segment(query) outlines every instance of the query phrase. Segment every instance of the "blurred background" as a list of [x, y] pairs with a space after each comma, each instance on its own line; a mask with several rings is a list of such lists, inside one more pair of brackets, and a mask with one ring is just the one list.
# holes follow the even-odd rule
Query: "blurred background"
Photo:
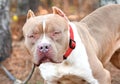
[[[96, 9], [102, 6], [110, 4], [119, 4], [120, 2], [120, 0], [0, 0], [0, 64], [2, 64], [17, 78], [21, 80], [23, 80], [26, 78], [30, 71], [32, 67], [32, 55], [31, 57], [25, 48], [24, 43], [24, 38], [22, 32], [22, 27], [24, 24], [26, 20], [26, 15], [28, 10], [31, 9], [33, 12], [34, 10], [35, 15], [41, 15], [45, 14], [52, 13], [51, 7], [53, 6], [57, 6], [58, 7], [65, 12], [70, 21], [79, 21], [87, 15]], [[107, 68], [112, 74], [112, 84], [120, 84], [120, 70], [116, 69], [114, 66], [109, 63], [109, 64], [107, 67]], [[28, 83], [29, 84], [43, 84], [43, 80], [40, 75], [38, 69], [36, 69], [32, 77]], [[13, 83], [6, 75], [2, 68], [0, 66], [0, 84], [13, 84]], [[8, 33], [5, 33], [6, 32]], [[4, 45], [5, 44], [7, 45]]]

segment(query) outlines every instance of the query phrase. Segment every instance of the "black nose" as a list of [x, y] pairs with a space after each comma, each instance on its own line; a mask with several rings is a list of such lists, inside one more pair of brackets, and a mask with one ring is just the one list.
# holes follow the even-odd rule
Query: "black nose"
[[39, 48], [39, 51], [44, 53], [48, 52], [50, 48], [50, 44], [46, 43], [41, 43], [38, 48]]

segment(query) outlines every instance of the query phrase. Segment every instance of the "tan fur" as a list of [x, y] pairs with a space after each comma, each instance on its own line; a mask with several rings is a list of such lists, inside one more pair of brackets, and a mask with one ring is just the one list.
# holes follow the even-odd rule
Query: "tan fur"
[[61, 77], [57, 82], [57, 84], [88, 84], [86, 81], [81, 78], [74, 75], [68, 75]]
[[[97, 56], [98, 58], [102, 63], [105, 68], [106, 64], [110, 61], [111, 58], [111, 61], [115, 66], [119, 68], [120, 66], [120, 64], [119, 53], [115, 52], [116, 50], [117, 52], [120, 47], [120, 5], [109, 5], [111, 6], [107, 6], [100, 8], [89, 15], [82, 20], [80, 22], [81, 26], [79, 27], [82, 27], [78, 29], [78, 31], [80, 35], [83, 39], [83, 43], [85, 44], [89, 58], [90, 63], [93, 70], [93, 73], [95, 74], [96, 72], [94, 72], [95, 71], [96, 71], [101, 74], [102, 77], [99, 79], [103, 78], [102, 80], [104, 79], [105, 75], [102, 76], [101, 71], [99, 68], [100, 67], [95, 65], [97, 64], [94, 64], [94, 60], [97, 59], [93, 56]], [[104, 70], [106, 71], [106, 75], [110, 76], [108, 71]], [[78, 26], [80, 26], [77, 23], [75, 24]], [[98, 78], [97, 75], [96, 77]], [[87, 33], [89, 34], [86, 34]], [[114, 54], [115, 53], [117, 54]], [[115, 57], [112, 57], [113, 56]]]
[[[109, 71], [106, 70], [105, 67], [107, 63], [111, 60], [112, 63], [118, 68], [120, 68], [120, 58], [119, 54], [120, 42], [120, 5], [109, 5], [111, 6], [106, 6], [98, 9], [83, 19], [79, 22], [74, 22], [77, 28], [77, 30], [81, 39], [85, 46], [88, 57], [88, 59], [90, 66], [92, 70], [93, 76], [98, 80], [99, 84], [111, 84], [111, 77]], [[44, 31], [42, 27], [43, 27], [43, 21], [45, 21], [47, 25], [46, 26], [45, 30], [46, 34], [46, 37], [48, 40], [52, 45], [52, 54], [54, 54], [55, 55], [50, 58], [55, 61], [54, 62], [58, 63], [63, 61], [63, 57], [62, 59], [64, 53], [68, 47], [68, 25], [67, 20], [65, 15], [61, 10], [57, 8], [53, 8], [54, 12], [54, 14], [44, 15], [46, 16], [41, 16], [33, 17], [34, 16], [35, 15], [31, 12], [32, 13], [28, 13], [28, 18], [30, 19], [28, 19], [23, 28], [23, 32], [25, 37], [25, 43], [27, 48], [32, 55], [34, 55], [34, 63], [39, 64], [40, 58], [41, 60], [40, 56], [37, 56], [36, 53], [36, 49], [39, 43], [40, 43], [43, 36], [43, 33]], [[69, 79], [68, 78], [72, 78], [71, 76], [67, 76], [67, 79], [64, 75], [61, 79], [60, 77], [56, 82], [55, 80], [55, 84], [65, 84], [70, 83], [75, 84], [80, 84], [74, 81], [74, 83], [73, 82], [72, 80], [68, 81]], [[63, 32], [59, 35], [58, 35], [51, 40], [51, 35], [55, 30], [59, 31], [59, 30]], [[74, 65], [75, 64], [70, 61], [67, 61], [67, 63], [63, 62], [64, 67], [69, 67]], [[28, 38], [29, 35], [33, 35], [32, 34], [36, 37], [32, 40]], [[59, 69], [59, 66], [56, 67]], [[83, 84], [85, 83], [86, 84], [86, 82], [83, 82]], [[59, 65], [62, 66], [62, 65], [63, 64]], [[77, 79], [77, 80], [81, 81], [78, 79]], [[34, 18], [29, 18], [30, 17]]]
[[[111, 6], [107, 6], [99, 9], [92, 13], [81, 21], [81, 23], [87, 24], [87, 29], [90, 34], [94, 39], [97, 44], [98, 49], [97, 49], [96, 53], [98, 57], [104, 66], [107, 64], [113, 54], [114, 54], [116, 50], [120, 48], [120, 38], [119, 40], [120, 36], [120, 18], [119, 20], [120, 16], [119, 17], [120, 13], [120, 5], [109, 5]], [[94, 45], [94, 43], [93, 43], [93, 47]], [[108, 44], [110, 45], [105, 45]], [[93, 41], [91, 42], [95, 42]]]
[[[53, 53], [51, 54], [55, 54], [51, 59], [56, 62], [59, 62], [63, 60], [63, 57], [60, 55], [62, 54], [66, 51], [68, 42], [67, 39], [68, 41], [68, 31], [67, 33], [68, 29], [68, 25], [65, 20], [66, 19], [64, 19], [61, 17], [57, 15], [52, 14], [54, 15], [49, 16], [51, 15], [45, 16], [39, 16], [31, 18], [26, 21], [26, 23], [23, 28], [23, 33], [25, 37], [25, 44], [27, 48], [31, 54], [32, 55], [33, 55], [35, 59], [34, 58], [34, 63], [38, 64], [39, 60], [39, 56], [35, 55], [37, 44], [38, 46], [41, 41], [40, 39], [44, 38], [43, 37], [43, 24], [42, 26], [43, 20], [45, 20], [47, 25], [46, 26], [45, 30], [46, 34], [46, 38], [50, 37], [52, 39], [49, 39], [49, 43], [50, 41], [52, 45], [53, 42], [54, 46], [53, 44], [52, 49], [54, 51], [50, 51]], [[60, 35], [52, 36], [51, 35], [55, 32], [57, 31], [60, 31], [61, 33]], [[32, 35], [35, 37], [31, 39], [32, 38], [27, 38], [30, 36]], [[53, 24], [57, 24], [55, 25], [53, 27]], [[52, 21], [48, 21], [50, 20], [52, 19]], [[63, 25], [60, 24], [65, 24]], [[59, 29], [56, 29], [57, 28]], [[64, 46], [61, 46], [62, 45]], [[59, 52], [60, 51], [62, 52]]]

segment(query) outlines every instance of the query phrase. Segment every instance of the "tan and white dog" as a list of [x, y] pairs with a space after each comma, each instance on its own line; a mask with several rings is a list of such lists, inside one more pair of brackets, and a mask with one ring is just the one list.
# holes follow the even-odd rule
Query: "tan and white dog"
[[105, 70], [105, 65], [110, 61], [118, 68], [120, 68], [120, 55], [119, 57], [120, 51], [120, 5], [112, 5], [108, 6], [102, 7], [87, 16], [79, 22], [70, 22], [63, 12], [58, 8], [57, 7], [53, 7], [53, 14], [43, 15], [39, 16], [35, 16], [33, 12], [30, 10], [27, 15], [27, 20], [24, 26], [23, 27], [23, 31], [25, 38], [25, 44], [28, 50], [34, 57], [33, 61], [39, 67], [41, 74], [44, 79], [46, 84], [58, 84], [54, 82], [65, 75], [75, 75], [82, 78], [91, 84], [111, 84], [111, 77], [109, 71]]

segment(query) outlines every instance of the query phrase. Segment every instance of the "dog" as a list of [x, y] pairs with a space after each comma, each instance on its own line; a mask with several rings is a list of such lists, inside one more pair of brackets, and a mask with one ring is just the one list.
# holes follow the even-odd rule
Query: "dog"
[[59, 84], [54, 82], [58, 80], [65, 75], [74, 75], [82, 78], [86, 81], [91, 84], [111, 84], [111, 77], [109, 71], [105, 69], [105, 67], [109, 61], [118, 68], [120, 69], [120, 55], [119, 57], [120, 49], [120, 5], [109, 5], [99, 8], [78, 22], [70, 22], [67, 17], [64, 13], [63, 11], [56, 7], [53, 7], [53, 12], [52, 14], [36, 16], [34, 14], [31, 10], [28, 11], [27, 18], [26, 22], [23, 27], [23, 32], [25, 39], [25, 45], [28, 50], [33, 57], [33, 61], [35, 65], [39, 67], [41, 75], [45, 81], [44, 83], [47, 84]]

